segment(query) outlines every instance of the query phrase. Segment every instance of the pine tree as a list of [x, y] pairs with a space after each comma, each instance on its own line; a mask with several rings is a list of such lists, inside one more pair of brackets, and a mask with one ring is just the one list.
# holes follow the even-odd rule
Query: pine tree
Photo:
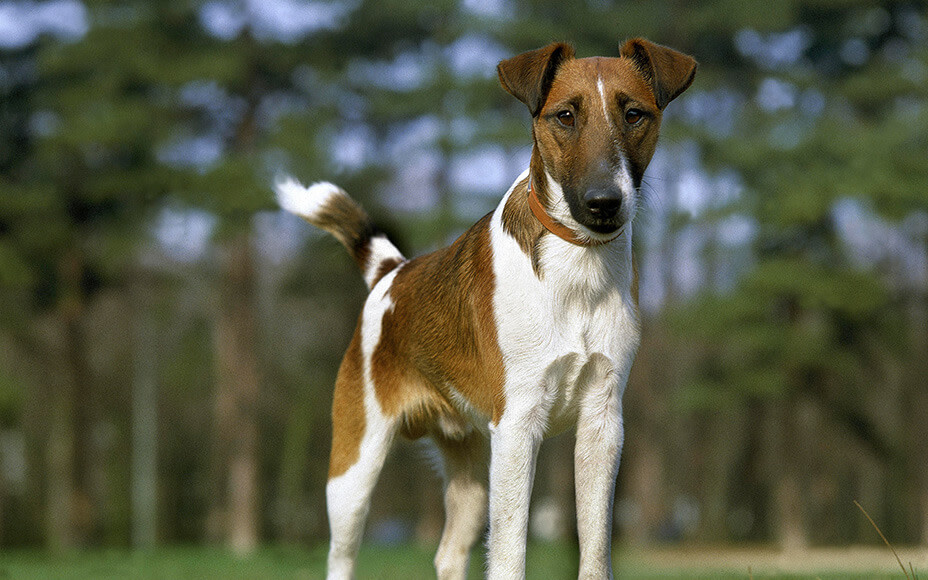
[[849, 199], [890, 220], [924, 208], [924, 181], [928, 175], [924, 111], [906, 105], [924, 99], [923, 85], [911, 78], [911, 69], [925, 66], [922, 33], [912, 27], [926, 16], [906, 3], [888, 2], [849, 9], [797, 2], [786, 4], [786, 14], [772, 26], [742, 29], [733, 36], [741, 65], [727, 67], [728, 75], [745, 74], [738, 84], [747, 97], [742, 107], [732, 111], [731, 133], [713, 138], [717, 116], [706, 116], [704, 146], [710, 161], [735, 165], [744, 180], [747, 191], [731, 211], [751, 215], [757, 227], [754, 248], [756, 266], [743, 276], [732, 293], [708, 298], [678, 318], [678, 326], [707, 346], [700, 373], [704, 377], [687, 391], [688, 401], [705, 409], [751, 404], [769, 427], [767, 480], [774, 486], [774, 524], [778, 541], [787, 548], [809, 543], [807, 472], [831, 452], [810, 442], [816, 420], [840, 428], [887, 466], [900, 466], [904, 454], [897, 428], [880, 419], [886, 409], [866, 404], [875, 388], [888, 388], [878, 369], [888, 360], [901, 358], [901, 324], [887, 280], [861, 267], [851, 252], [836, 207]]
[[[34, 74], [16, 86], [17, 97], [8, 110], [15, 131], [4, 134], [2, 237], [4, 295], [12, 299], [3, 303], [5, 326], [30, 353], [39, 367], [45, 366], [46, 393], [35, 389], [30, 394], [45, 399], [38, 420], [45, 427], [35, 435], [43, 437], [47, 543], [57, 551], [86, 543], [106, 525], [90, 481], [96, 471], [103, 468], [90, 443], [91, 428], [100, 418], [101, 408], [94, 404], [102, 389], [88, 361], [86, 311], [103, 290], [124, 285], [123, 271], [132, 262], [134, 249], [144, 236], [154, 201], [166, 190], [165, 170], [159, 169], [151, 143], [163, 139], [162, 127], [150, 105], [152, 85], [143, 68], [144, 53], [125, 49], [123, 29], [91, 25], [85, 37], [71, 43], [44, 38], [12, 58]], [[49, 335], [36, 322], [45, 318]], [[106, 5], [94, 5], [90, 11], [106, 11]]]

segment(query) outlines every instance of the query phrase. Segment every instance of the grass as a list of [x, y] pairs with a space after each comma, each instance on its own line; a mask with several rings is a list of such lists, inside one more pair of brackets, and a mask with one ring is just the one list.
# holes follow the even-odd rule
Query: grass
[[[54, 558], [37, 551], [0, 553], [0, 579], [29, 580], [111, 579], [146, 580], [195, 579], [199, 580], [272, 579], [314, 580], [324, 578], [325, 548], [268, 547], [247, 558], [237, 558], [220, 549], [196, 547], [174, 547], [145, 552], [109, 551], [78, 552]], [[884, 549], [868, 548], [811, 551], [792, 558], [767, 549], [690, 549], [618, 550], [616, 557], [616, 577], [632, 579], [699, 579], [872, 580], [905, 578], [890, 553]], [[360, 580], [411, 580], [435, 577], [431, 564], [432, 549], [412, 546], [366, 546], [362, 548], [357, 575]], [[576, 578], [577, 557], [576, 548], [560, 544], [532, 544], [529, 549], [527, 579], [552, 580]], [[470, 579], [482, 578], [482, 561], [476, 554], [470, 570]], [[923, 571], [928, 550], [907, 552]]]
[[910, 561], [909, 565], [909, 569], [907, 570], [896, 550], [883, 533], [879, 527], [866, 510], [862, 507], [860, 503], [855, 500], [854, 503], [860, 510], [871, 524], [889, 549], [893, 554], [907, 580], [917, 580], [917, 576], [915, 572], [914, 567]]

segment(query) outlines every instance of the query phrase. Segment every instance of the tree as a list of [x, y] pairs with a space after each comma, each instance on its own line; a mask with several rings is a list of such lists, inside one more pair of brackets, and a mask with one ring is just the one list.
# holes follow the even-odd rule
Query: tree
[[[32, 391], [47, 401], [41, 421], [45, 428], [46, 536], [52, 548], [63, 549], [88, 542], [104, 525], [89, 481], [102, 466], [89, 441], [91, 427], [100, 419], [101, 407], [95, 404], [101, 391], [87, 358], [86, 311], [103, 290], [123, 285], [122, 271], [131, 260], [153, 200], [164, 193], [165, 171], [157, 166], [151, 143], [162, 139], [162, 129], [149, 103], [151, 84], [142, 66], [140, 53], [122, 49], [123, 30], [91, 26], [81, 42], [67, 44], [44, 38], [17, 56], [23, 65], [34, 67], [35, 75], [16, 87], [22, 97], [10, 111], [17, 129], [4, 142], [13, 143], [4, 159], [3, 245], [12, 276], [5, 277], [6, 291], [15, 300], [4, 303], [7, 327], [40, 364], [47, 364], [47, 392]], [[34, 322], [37, 315], [46, 321], [40, 326]], [[95, 54], [111, 54], [102, 62]]]
[[708, 298], [678, 319], [678, 327], [708, 347], [697, 381], [689, 387], [687, 398], [700, 407], [761, 403], [769, 431], [767, 479], [773, 484], [773, 520], [779, 542], [788, 548], [809, 543], [806, 492], [809, 471], [828, 451], [809, 444], [814, 414], [824, 414], [827, 422], [851, 436], [884, 464], [897, 467], [904, 454], [898, 429], [881, 418], [883, 408], [867, 404], [875, 383], [887, 382], [880, 370], [888, 360], [902, 356], [900, 320], [889, 286], [852, 255], [835, 207], [845, 199], [865, 200], [871, 210], [889, 217], [909, 214], [925, 204], [922, 184], [928, 168], [913, 159], [925, 152], [924, 114], [915, 114], [898, 103], [925, 97], [923, 89], [905, 70], [926, 58], [910, 25], [922, 18], [909, 4], [889, 2], [850, 9], [792, 2], [786, 18], [768, 33], [745, 28], [735, 35], [735, 45], [756, 83], [756, 94], [737, 111], [730, 136], [703, 139], [709, 160], [733, 164], [744, 178], [747, 191], [730, 211], [751, 215], [757, 226], [753, 252], [758, 265], [742, 277], [732, 294]]
[[[924, 224], [926, 143], [924, 6], [918, 2], [832, 3], [791, 0], [764, 7], [736, 1], [631, 3], [589, 2], [570, 6], [545, 0], [484, 3], [448, 0], [423, 6], [401, 1], [259, 2], [230, 0], [115, 3], [92, 0], [45, 30], [0, 39], [0, 365], [0, 428], [26, 434], [30, 500], [0, 489], [4, 543], [45, 537], [52, 546], [128, 543], [134, 517], [136, 543], [211, 538], [246, 552], [260, 540], [318, 540], [324, 533], [323, 497], [330, 386], [363, 298], [363, 285], [338, 245], [275, 213], [269, 184], [282, 168], [307, 181], [326, 179], [347, 187], [411, 256], [443, 244], [489, 209], [527, 161], [530, 136], [524, 109], [496, 85], [497, 60], [559, 39], [574, 42], [579, 55], [615, 55], [622, 38], [641, 35], [696, 55], [701, 63], [695, 86], [670, 107], [658, 156], [645, 179], [646, 223], [638, 240], [646, 337], [628, 392], [628, 459], [621, 473], [642, 541], [655, 536], [794, 542], [861, 541], [849, 495], [862, 500], [896, 538], [928, 537], [928, 475], [924, 421], [925, 280], [906, 261], [905, 247], [928, 255]], [[391, 498], [432, 481], [404, 462], [386, 470], [383, 493]], [[201, 245], [196, 258], [183, 257], [167, 234], [171, 220], [200, 223], [202, 232], [174, 237]], [[569, 498], [570, 478], [554, 448], [547, 477], [552, 494]], [[435, 497], [424, 493], [403, 518], [438, 512]], [[133, 428], [137, 435], [135, 476], [121, 461]], [[266, 245], [280, 231], [288, 235], [284, 251]], [[703, 517], [697, 527], [685, 519], [694, 501]], [[135, 508], [129, 499], [130, 476], [137, 490]]]

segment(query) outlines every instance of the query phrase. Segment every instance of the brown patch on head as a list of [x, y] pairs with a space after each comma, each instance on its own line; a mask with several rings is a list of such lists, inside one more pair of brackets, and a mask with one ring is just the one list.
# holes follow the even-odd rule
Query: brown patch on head
[[360, 321], [341, 364], [336, 381], [333, 397], [332, 422], [332, 444], [328, 475], [330, 479], [343, 474], [358, 460], [360, 446], [366, 426], [364, 402], [364, 386], [362, 365]]
[[451, 246], [407, 262], [395, 277], [389, 293], [394, 305], [384, 316], [380, 340], [372, 356], [372, 370], [376, 394], [385, 414], [392, 416], [403, 415], [406, 435], [417, 436], [423, 434], [439, 420], [451, 425], [463, 423], [454, 403], [456, 397], [461, 396], [475, 409], [497, 422], [506, 406], [503, 391], [504, 370], [493, 310], [494, 278], [488, 214]]
[[501, 85], [505, 90], [527, 105], [532, 115], [535, 116], [543, 103], [561, 64], [573, 58], [575, 52], [571, 46], [561, 43], [552, 43], [545, 47], [535, 50], [526, 52], [500, 62], [497, 68], [498, 77]]
[[[556, 181], [566, 188], [585, 188], [584, 179], [596, 178], [609, 180], [621, 170], [619, 155], [624, 154], [628, 159], [636, 187], [653, 154], [658, 139], [662, 110], [657, 105], [651, 85], [641, 74], [631, 60], [623, 58], [588, 58], [569, 61], [563, 65], [533, 126], [537, 151], [544, 166]], [[564, 127], [559, 118], [566, 110], [573, 118], [573, 127]], [[635, 124], [627, 122], [636, 111], [642, 115]]]
[[625, 42], [620, 51], [621, 56], [629, 58], [643, 76], [651, 84], [657, 106], [662, 109], [690, 86], [694, 79], [698, 64], [693, 58], [670, 48], [656, 44], [642, 38], [636, 38]]
[[[634, 39], [623, 46], [620, 57], [574, 59], [572, 51], [555, 44], [504, 61], [499, 65], [500, 81], [504, 88], [527, 104], [532, 114], [534, 145], [531, 169], [536, 191], [543, 205], [550, 208], [553, 202], [544, 177], [546, 172], [559, 184], [574, 220], [598, 234], [606, 235], [617, 230], [634, 216], [638, 190], [645, 169], [653, 156], [659, 132], [662, 111], [667, 104], [689, 86], [695, 73], [696, 63], [691, 57], [641, 39]], [[542, 95], [539, 107], [537, 96]]]
[[[556, 150], [574, 159], [561, 168], [561, 177], [573, 175], [582, 170], [582, 164], [602, 158], [612, 152], [603, 147], [612, 144], [629, 157], [637, 184], [654, 151], [659, 131], [662, 111], [670, 101], [680, 95], [692, 83], [697, 66], [696, 61], [687, 55], [639, 38], [624, 43], [619, 58], [597, 57], [567, 60], [561, 63], [544, 102], [533, 124], [537, 143], [548, 147], [541, 157], [548, 163]], [[557, 116], [566, 110], [574, 116], [574, 136], [564, 132]]]

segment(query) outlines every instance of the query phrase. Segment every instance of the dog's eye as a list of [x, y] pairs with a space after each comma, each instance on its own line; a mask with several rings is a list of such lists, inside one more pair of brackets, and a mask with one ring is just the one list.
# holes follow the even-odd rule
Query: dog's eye
[[565, 110], [556, 114], [556, 117], [560, 124], [566, 127], [573, 127], [575, 124], [575, 118], [571, 111]]
[[632, 108], [628, 110], [625, 114], [625, 122], [631, 125], [636, 125], [642, 120], [644, 116], [643, 112], [637, 109]]

